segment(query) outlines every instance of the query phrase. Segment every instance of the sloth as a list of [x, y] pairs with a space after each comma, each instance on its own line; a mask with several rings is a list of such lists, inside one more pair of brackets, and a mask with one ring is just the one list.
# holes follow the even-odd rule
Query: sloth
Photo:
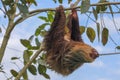
[[49, 65], [50, 69], [51, 69], [60, 74], [64, 76], [66, 76], [70, 74], [78, 68], [82, 66], [85, 63], [89, 63], [94, 61], [99, 55], [96, 49], [95, 49], [89, 45], [83, 42], [80, 32], [79, 26], [79, 22], [77, 13], [76, 9], [72, 9], [71, 12], [71, 13], [66, 19], [66, 17], [63, 6], [61, 4], [56, 10], [54, 19], [48, 32], [45, 36], [44, 41], [44, 46], [46, 53], [46, 59], [45, 59], [47, 64]]

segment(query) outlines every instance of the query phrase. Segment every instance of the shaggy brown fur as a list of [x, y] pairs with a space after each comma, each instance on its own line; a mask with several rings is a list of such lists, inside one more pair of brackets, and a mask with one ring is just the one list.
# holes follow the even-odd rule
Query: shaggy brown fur
[[[81, 37], [79, 27], [79, 23], [77, 13], [75, 9], [72, 10], [72, 14], [70, 14], [68, 18], [69, 20], [67, 26], [67, 28], [70, 30], [66, 33], [65, 29], [66, 25], [66, 17], [62, 6], [59, 6], [56, 10], [56, 12], [54, 20], [48, 33], [45, 37], [44, 41], [45, 45], [44, 44], [45, 48], [46, 52], [46, 61], [48, 65], [49, 63], [50, 68], [55, 71], [65, 76], [70, 74], [84, 63], [87, 62], [93, 62], [94, 60], [98, 55], [97, 51], [95, 49], [88, 45], [84, 43]], [[67, 40], [65, 36], [69, 37], [67, 38]]]

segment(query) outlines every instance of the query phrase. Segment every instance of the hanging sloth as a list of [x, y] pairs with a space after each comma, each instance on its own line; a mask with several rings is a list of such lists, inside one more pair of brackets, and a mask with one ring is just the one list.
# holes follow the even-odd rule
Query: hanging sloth
[[97, 51], [92, 47], [84, 43], [81, 37], [79, 26], [79, 24], [77, 12], [75, 9], [72, 9], [72, 11], [70, 15], [68, 17], [66, 21], [66, 18], [63, 7], [61, 6], [59, 6], [56, 10], [55, 17], [50, 29], [45, 37], [44, 41], [45, 45], [46, 57], [46, 61], [50, 68], [56, 72], [61, 74], [65, 76], [70, 74], [79, 67], [85, 63], [93, 62], [98, 56], [99, 56]]

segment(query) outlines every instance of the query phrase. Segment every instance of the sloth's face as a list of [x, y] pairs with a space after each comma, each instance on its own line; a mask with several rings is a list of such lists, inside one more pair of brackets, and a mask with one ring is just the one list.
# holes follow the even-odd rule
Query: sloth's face
[[97, 50], [90, 46], [86, 44], [81, 42], [77, 42], [77, 43], [72, 49], [73, 52], [75, 52], [71, 54], [75, 56], [77, 55], [76, 59], [78, 57], [80, 61], [84, 62], [82, 63], [87, 62], [93, 62], [99, 55], [97, 51]]

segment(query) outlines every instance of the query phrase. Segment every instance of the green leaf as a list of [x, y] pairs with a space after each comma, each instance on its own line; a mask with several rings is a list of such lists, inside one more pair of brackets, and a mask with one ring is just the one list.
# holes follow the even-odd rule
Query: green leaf
[[34, 35], [31, 35], [29, 38], [29, 40], [31, 43], [34, 37]]
[[40, 47], [40, 45], [41, 45], [39, 40], [37, 39], [39, 38], [35, 38], [35, 42], [38, 47]]
[[36, 6], [37, 6], [37, 2], [34, 0], [33, 4]]
[[107, 41], [108, 42], [109, 30], [107, 28], [103, 28], [102, 33], [102, 44], [105, 45], [106, 45]]
[[99, 12], [100, 14], [101, 9], [100, 11], [100, 6], [96, 6], [97, 15]]
[[48, 12], [48, 14], [47, 14], [49, 22], [53, 22], [53, 20], [54, 18], [52, 13]]
[[28, 69], [33, 75], [37, 75], [37, 70], [35, 66], [34, 65], [30, 65], [28, 68]]
[[10, 69], [11, 74], [15, 77], [18, 75], [18, 72], [12, 69], [11, 71]]
[[42, 54], [41, 59], [44, 60], [45, 60], [46, 56], [46, 54]]
[[26, 0], [27, 3], [29, 4], [33, 3], [36, 7], [37, 5], [37, 4], [35, 0]]
[[33, 46], [29, 49], [34, 50], [38, 50], [39, 48], [39, 46]]
[[43, 74], [46, 73], [46, 67], [40, 64], [38, 66], [38, 70], [39, 74]]
[[68, 0], [68, 4], [70, 4], [72, 0]]
[[41, 25], [36, 29], [35, 33], [35, 37], [36, 36], [40, 35], [41, 32], [45, 30], [44, 29], [47, 25], [51, 25], [49, 23], [45, 23]]
[[0, 27], [0, 33], [2, 33], [2, 29]]
[[63, 0], [58, 0], [60, 4], [61, 3], [62, 5]]
[[26, 4], [26, 0], [20, 0], [22, 4]]
[[24, 64], [25, 64], [30, 60], [30, 56], [29, 55], [25, 50], [23, 56], [24, 60]]
[[40, 34], [43, 38], [46, 34], [48, 32], [46, 30], [42, 30]]
[[31, 46], [31, 45], [30, 41], [25, 39], [21, 39], [20, 41], [23, 46], [27, 48], [30, 48]]
[[39, 16], [38, 18], [46, 22], [49, 22], [48, 18], [43, 16]]
[[23, 4], [17, 3], [18, 8], [22, 14], [23, 17], [25, 17], [29, 14], [28, 7], [27, 6]]
[[25, 64], [29, 61], [31, 56], [33, 53], [33, 51], [31, 51], [25, 50], [23, 55], [24, 63]]
[[93, 42], [95, 38], [96, 35], [94, 29], [90, 27], [88, 27], [87, 30], [87, 35], [90, 41]]
[[15, 60], [20, 59], [20, 57], [12, 57], [11, 60]]
[[98, 15], [97, 11], [93, 8], [93, 13], [96, 20], [98, 19]]
[[84, 26], [80, 26], [80, 34], [82, 35], [85, 31], [85, 27]]
[[57, 2], [58, 1], [54, 0], [53, 0], [55, 4]]
[[10, 5], [15, 1], [13, 0], [3, 0], [3, 3], [6, 5]]
[[37, 28], [35, 32], [35, 36], [36, 36], [40, 35], [41, 29], [39, 28]]
[[98, 23], [96, 23], [97, 27], [97, 29], [98, 41], [100, 41], [100, 24]]
[[113, 16], [113, 11], [111, 5], [109, 5], [109, 9], [112, 16], [113, 18], [114, 14]]
[[22, 75], [24, 80], [28, 80], [28, 78], [27, 69]]
[[48, 74], [44, 73], [45, 74], [42, 74], [45, 78], [50, 79], [50, 76]]
[[81, 7], [81, 13], [85, 13], [89, 10], [90, 6], [90, 0], [82, 0]]
[[101, 6], [101, 11], [106, 11], [107, 10], [107, 6]]
[[[107, 6], [105, 5], [101, 5], [103, 6], [96, 6], [96, 9], [97, 13], [100, 13], [100, 11], [106, 11], [107, 10]], [[101, 0], [97, 3], [102, 3], [107, 2], [109, 1], [103, 0]]]
[[120, 46], [117, 46], [116, 49], [120, 50]]

